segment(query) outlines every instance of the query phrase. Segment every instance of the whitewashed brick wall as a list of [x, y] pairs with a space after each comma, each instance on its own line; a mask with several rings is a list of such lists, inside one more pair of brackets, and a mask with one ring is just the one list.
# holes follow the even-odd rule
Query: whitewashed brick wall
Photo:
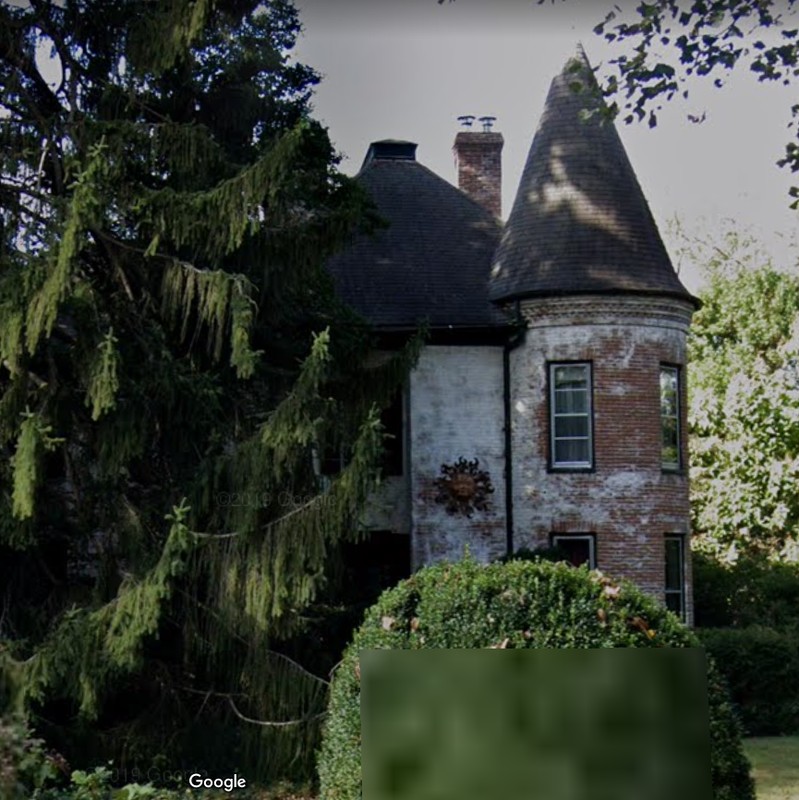
[[[414, 569], [437, 561], [461, 558], [466, 546], [477, 559], [485, 561], [504, 555], [506, 546], [504, 476], [503, 371], [503, 349], [495, 346], [429, 346], [424, 349], [410, 379], [408, 411], [409, 460], [411, 465], [412, 565]], [[453, 463], [462, 457], [471, 460], [478, 457], [481, 468], [489, 472], [495, 490], [491, 498], [491, 510], [487, 512], [475, 511], [471, 518], [448, 515], [443, 505], [435, 502], [436, 491], [434, 483], [441, 474], [440, 465]]]

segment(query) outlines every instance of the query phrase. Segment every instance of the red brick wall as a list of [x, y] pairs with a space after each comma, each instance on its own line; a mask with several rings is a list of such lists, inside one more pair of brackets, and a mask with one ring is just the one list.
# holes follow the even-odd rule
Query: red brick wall
[[[686, 534], [686, 603], [690, 617], [692, 605], [689, 547], [690, 516], [687, 465], [685, 369], [681, 371], [682, 469], [678, 475], [661, 469], [661, 434], [659, 372], [661, 363], [685, 365], [687, 329], [691, 308], [680, 302], [633, 298], [576, 298], [528, 301], [523, 310], [530, 326], [525, 345], [513, 353], [512, 390], [514, 457], [514, 546], [536, 547], [548, 544], [551, 532], [590, 532], [596, 535], [597, 567], [611, 576], [627, 578], [658, 599], [664, 600], [664, 535]], [[593, 393], [594, 470], [587, 473], [565, 473], [549, 469], [548, 361], [592, 361]]]
[[496, 217], [501, 217], [501, 182], [502, 178], [501, 155], [504, 141], [501, 133], [462, 131], [457, 134], [453, 150], [455, 155], [459, 188]]

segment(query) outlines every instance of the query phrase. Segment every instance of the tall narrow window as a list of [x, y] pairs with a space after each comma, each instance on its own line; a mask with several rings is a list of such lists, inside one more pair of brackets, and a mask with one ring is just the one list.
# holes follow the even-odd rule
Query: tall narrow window
[[587, 363], [550, 363], [550, 412], [551, 466], [556, 469], [584, 469], [593, 467], [591, 383], [591, 365]]
[[661, 461], [663, 470], [679, 470], [681, 466], [680, 425], [680, 373], [678, 367], [661, 365], [660, 370], [661, 433]]
[[665, 540], [665, 598], [667, 608], [683, 619], [685, 615], [684, 548], [685, 544], [684, 535], [666, 535]]

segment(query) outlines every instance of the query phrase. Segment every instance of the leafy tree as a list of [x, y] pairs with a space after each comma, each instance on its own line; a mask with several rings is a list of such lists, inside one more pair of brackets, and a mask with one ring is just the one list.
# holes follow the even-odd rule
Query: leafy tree
[[701, 545], [719, 555], [732, 555], [738, 552], [784, 554], [799, 542], [799, 505], [795, 489], [799, 473], [799, 277], [777, 270], [751, 241], [729, 232], [721, 244], [703, 242], [692, 257], [705, 260], [708, 286], [700, 295], [704, 306], [695, 314], [689, 342], [689, 410], [693, 522]]
[[[610, 102], [610, 113], [623, 113], [626, 122], [647, 119], [649, 126], [655, 126], [662, 103], [679, 95], [689, 97], [688, 79], [694, 76], [711, 79], [718, 88], [722, 86], [731, 70], [742, 66], [755, 73], [761, 82], [778, 82], [789, 86], [799, 73], [799, 23], [796, 19], [796, 0], [689, 0], [654, 0], [640, 3], [634, 9], [624, 14], [616, 5], [595, 28], [595, 32], [626, 51], [610, 61], [616, 72], [608, 78], [603, 91], [611, 98], [622, 98]], [[799, 170], [799, 143], [791, 140], [780, 163], [795, 172]], [[790, 107], [795, 125], [799, 104]], [[799, 197], [799, 187], [791, 190], [792, 197]], [[702, 118], [689, 118], [699, 123]]]
[[[302, 612], [324, 583], [326, 562], [338, 540], [356, 537], [360, 503], [374, 484], [381, 437], [378, 409], [389, 402], [411, 355], [396, 358], [377, 370], [363, 367], [369, 339], [366, 329], [335, 301], [321, 264], [356, 229], [376, 222], [357, 186], [338, 174], [327, 133], [309, 117], [309, 98], [318, 75], [289, 58], [300, 24], [290, 0], [84, 0], [12, 2], [0, 1], [0, 586], [0, 695], [74, 738], [79, 727], [114, 730], [104, 740], [133, 758], [174, 742], [185, 720], [276, 719], [311, 716], [325, 684], [271, 651], [275, 638], [290, 636], [303, 626]], [[324, 492], [312, 467], [315, 447], [348, 446], [351, 462]], [[307, 734], [306, 727], [255, 728], [254, 748], [265, 758], [277, 751], [260, 740], [261, 731]]]

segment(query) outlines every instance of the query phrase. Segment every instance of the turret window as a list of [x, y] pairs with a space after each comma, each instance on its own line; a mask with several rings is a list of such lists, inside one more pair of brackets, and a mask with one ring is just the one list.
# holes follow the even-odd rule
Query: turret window
[[680, 424], [680, 373], [679, 368], [675, 366], [661, 365], [660, 370], [661, 440], [661, 461], [663, 470], [674, 471], [681, 469]]
[[552, 469], [590, 469], [593, 465], [593, 443], [591, 369], [591, 363], [550, 363], [549, 368], [550, 398], [550, 456]]

